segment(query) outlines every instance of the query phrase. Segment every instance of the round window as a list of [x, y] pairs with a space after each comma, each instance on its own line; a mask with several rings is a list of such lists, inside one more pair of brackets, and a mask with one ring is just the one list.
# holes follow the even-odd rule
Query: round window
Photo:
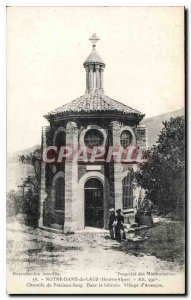
[[131, 133], [127, 130], [124, 130], [121, 134], [121, 140], [120, 138], [121, 145], [124, 149], [125, 148], [129, 146], [132, 142], [132, 137]]
[[86, 146], [90, 148], [94, 146], [101, 146], [103, 143], [104, 139], [102, 134], [99, 130], [93, 129], [91, 129], [87, 131], [84, 138], [85, 144]]

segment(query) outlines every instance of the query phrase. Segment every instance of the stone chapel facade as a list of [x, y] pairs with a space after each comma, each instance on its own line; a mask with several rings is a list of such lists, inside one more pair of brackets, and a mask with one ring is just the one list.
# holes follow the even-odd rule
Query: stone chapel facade
[[[63, 159], [61, 163], [56, 161], [51, 163], [41, 162], [41, 169], [40, 215], [39, 224], [40, 227], [47, 227], [61, 229], [64, 233], [73, 232], [79, 229], [83, 229], [87, 226], [102, 228], [108, 228], [109, 208], [121, 209], [126, 219], [134, 214], [139, 195], [139, 191], [132, 186], [131, 173], [136, 170], [138, 162], [136, 157], [127, 162], [122, 160], [120, 162], [115, 160], [107, 161], [101, 157], [92, 162], [90, 160], [84, 161]], [[50, 125], [42, 128], [42, 147], [43, 151], [49, 146], [56, 146], [60, 149], [61, 146], [69, 145], [78, 150], [80, 147], [89, 149], [93, 146], [102, 146], [106, 149], [113, 145], [123, 149], [127, 148], [133, 144], [146, 150], [146, 128], [142, 125], [138, 125], [144, 116], [142, 113], [123, 104], [105, 95], [103, 87], [103, 74], [106, 66], [96, 50], [96, 43], [98, 39], [94, 33], [91, 39], [93, 46], [92, 51], [83, 64], [86, 72], [86, 89], [84, 95], [61, 107], [45, 115]]]

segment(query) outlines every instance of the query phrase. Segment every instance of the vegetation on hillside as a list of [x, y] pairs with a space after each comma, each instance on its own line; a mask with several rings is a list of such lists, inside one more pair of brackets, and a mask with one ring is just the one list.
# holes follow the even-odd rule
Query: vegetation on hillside
[[146, 197], [154, 203], [159, 213], [166, 215], [170, 213], [172, 216], [183, 219], [184, 215], [185, 197], [185, 126], [184, 117], [175, 117], [177, 118], [172, 118], [168, 121], [163, 122], [163, 128], [159, 135], [157, 143], [147, 153], [147, 162], [140, 165], [140, 169], [136, 174], [136, 180], [141, 187], [146, 190]]

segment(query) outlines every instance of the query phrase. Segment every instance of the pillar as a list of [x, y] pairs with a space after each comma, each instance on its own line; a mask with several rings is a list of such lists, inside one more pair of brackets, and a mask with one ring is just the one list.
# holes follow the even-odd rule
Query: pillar
[[100, 88], [100, 74], [99, 69], [100, 71], [100, 66], [98, 65], [95, 66], [96, 74], [96, 90], [99, 90]]
[[[73, 232], [77, 229], [77, 189], [78, 173], [78, 169], [77, 160], [73, 159], [69, 160], [66, 160], [65, 163], [65, 214], [64, 233]], [[66, 127], [66, 145], [70, 145], [70, 147], [72, 147], [74, 151], [76, 151], [78, 146], [78, 131], [77, 126], [75, 122], [68, 122], [67, 126]]]
[[[46, 189], [46, 163], [45, 163], [42, 158], [41, 165], [41, 175], [40, 192], [40, 201], [39, 206], [40, 204], [39, 210], [39, 214], [40, 214], [38, 223], [39, 227], [42, 227], [43, 225], [43, 206], [44, 200], [45, 200], [47, 196]], [[50, 126], [46, 126], [42, 127], [42, 154], [45, 149], [47, 145], [46, 140], [46, 136], [47, 134], [50, 130]]]
[[[123, 198], [122, 183], [122, 174], [123, 170], [121, 162], [117, 162], [115, 159], [113, 163], [114, 171], [114, 192], [115, 210], [120, 208], [123, 212], [123, 201], [122, 196]], [[118, 121], [114, 121], [113, 123], [112, 121], [112, 128], [113, 142], [113, 146], [119, 145], [120, 133], [120, 125]]]
[[89, 92], [93, 91], [94, 87], [94, 81], [93, 74], [94, 76], [93, 71], [93, 65], [89, 65]]
[[102, 65], [100, 68], [100, 88], [103, 92], [104, 91], [103, 86], [103, 74], [104, 68]]
[[84, 93], [88, 94], [89, 92], [89, 67], [87, 66], [85, 67], [86, 75], [86, 92]]

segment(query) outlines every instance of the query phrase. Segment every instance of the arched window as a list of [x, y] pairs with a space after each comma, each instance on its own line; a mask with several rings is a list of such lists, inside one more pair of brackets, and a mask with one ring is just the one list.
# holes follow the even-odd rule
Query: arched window
[[86, 132], [85, 137], [84, 139], [85, 143], [86, 146], [92, 148], [90, 147], [96, 146], [100, 146], [102, 145], [104, 140], [103, 135], [99, 130], [93, 129], [91, 129]]
[[61, 132], [58, 132], [56, 136], [55, 145], [58, 147], [65, 146], [66, 142], [66, 136], [64, 131], [59, 131]]
[[65, 207], [65, 182], [63, 177], [59, 177], [56, 181], [55, 186], [55, 210], [60, 210], [64, 211]]
[[123, 192], [123, 209], [125, 209], [132, 208], [133, 206], [133, 191], [132, 182], [132, 178], [131, 174], [127, 174], [129, 175], [125, 176], [122, 182]]
[[128, 130], [124, 130], [121, 134], [120, 143], [121, 141], [121, 146], [124, 148], [128, 147], [132, 142], [132, 135]]

